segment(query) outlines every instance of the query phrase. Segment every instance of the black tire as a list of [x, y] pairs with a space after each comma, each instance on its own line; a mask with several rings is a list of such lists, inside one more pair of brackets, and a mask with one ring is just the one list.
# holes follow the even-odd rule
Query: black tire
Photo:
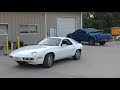
[[120, 37], [118, 39], [120, 42]]
[[28, 64], [27, 62], [17, 61], [16, 61], [19, 65], [23, 65]]
[[76, 50], [75, 55], [73, 57], [74, 60], [79, 60], [81, 56], [81, 50]]
[[104, 45], [106, 43], [104, 42], [99, 42], [100, 45]]
[[43, 66], [43, 67], [48, 68], [52, 67], [54, 60], [53, 54], [47, 54], [44, 59]]
[[89, 41], [89, 45], [95, 45], [95, 39], [94, 38], [90, 38]]

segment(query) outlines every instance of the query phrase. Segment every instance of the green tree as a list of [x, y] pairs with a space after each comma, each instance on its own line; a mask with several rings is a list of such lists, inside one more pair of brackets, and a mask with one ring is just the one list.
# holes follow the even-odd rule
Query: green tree
[[106, 28], [107, 23], [106, 22], [105, 20], [94, 20], [94, 28], [98, 29], [102, 29]]
[[120, 12], [112, 12], [113, 18], [112, 23], [113, 23], [112, 27], [120, 27]]
[[[103, 29], [112, 27], [113, 26], [113, 22], [114, 16], [113, 18], [113, 13], [109, 12], [85, 12], [83, 19], [84, 17], [83, 22], [83, 26], [84, 24], [83, 28], [84, 27], [88, 25], [86, 24], [92, 23], [91, 27], [99, 29]], [[93, 15], [92, 16], [92, 17], [89, 16]], [[87, 19], [86, 20], [86, 18], [87, 18]], [[91, 22], [90, 23], [90, 21], [91, 21]]]
[[93, 19], [89, 18], [83, 18], [83, 23], [84, 21], [83, 26], [85, 28], [90, 28], [94, 27], [94, 23]]

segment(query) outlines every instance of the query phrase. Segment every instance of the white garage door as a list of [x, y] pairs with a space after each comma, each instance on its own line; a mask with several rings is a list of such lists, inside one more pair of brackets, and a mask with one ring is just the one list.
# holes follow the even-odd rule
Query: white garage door
[[61, 37], [65, 37], [68, 33], [71, 33], [75, 31], [75, 18], [57, 18], [57, 36]]

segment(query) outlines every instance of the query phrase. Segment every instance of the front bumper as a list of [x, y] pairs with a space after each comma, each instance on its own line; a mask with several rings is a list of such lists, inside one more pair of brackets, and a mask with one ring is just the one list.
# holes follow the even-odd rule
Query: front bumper
[[[44, 59], [43, 58], [31, 57], [24, 57], [14, 56], [10, 56], [10, 58], [14, 61], [18, 61], [27, 62], [29, 64], [35, 64], [33, 65], [39, 64], [43, 64]], [[32, 59], [30, 58], [34, 58], [34, 60]]]
[[109, 39], [100, 39], [95, 42], [107, 42], [111, 40]]

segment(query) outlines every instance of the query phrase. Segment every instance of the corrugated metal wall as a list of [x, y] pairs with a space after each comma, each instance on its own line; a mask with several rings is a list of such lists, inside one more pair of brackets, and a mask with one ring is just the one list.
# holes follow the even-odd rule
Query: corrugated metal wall
[[[26, 43], [34, 43], [39, 41], [43, 39], [45, 34], [44, 33], [44, 20], [43, 22], [44, 18], [44, 14], [43, 14], [40, 12], [0, 12], [0, 23], [8, 23], [8, 33], [9, 41], [17, 42], [15, 41], [17, 41], [17, 34], [20, 35], [20, 39], [24, 41]], [[37, 25], [37, 29], [38, 33], [36, 34], [21, 34], [19, 33], [19, 29], [21, 24], [35, 24]], [[6, 35], [0, 35], [0, 43], [5, 43], [5, 39]]]
[[72, 17], [73, 18], [74, 17], [76, 21], [76, 29], [80, 28], [80, 12], [48, 12], [47, 15], [47, 21], [48, 29], [47, 27], [48, 33], [48, 37], [49, 35], [50, 31], [49, 33], [50, 27], [57, 27], [57, 17]]
[[[45, 37], [45, 32], [44, 28], [45, 30], [44, 26], [45, 20], [44, 13], [42, 12], [0, 12], [0, 23], [8, 23], [8, 33], [9, 41], [16, 42], [17, 40], [17, 34], [20, 34], [20, 39], [24, 41], [26, 44], [29, 43], [35, 43], [41, 40]], [[80, 12], [47, 12], [47, 23], [48, 37], [49, 35], [49, 31], [50, 27], [55, 26], [56, 28], [57, 24], [57, 17], [75, 17], [76, 19], [76, 29], [79, 28], [80, 28]], [[21, 34], [19, 33], [19, 29], [21, 24], [35, 24], [37, 25], [37, 29], [38, 33], [36, 34]], [[6, 35], [0, 35], [0, 43], [5, 43], [5, 39]]]

